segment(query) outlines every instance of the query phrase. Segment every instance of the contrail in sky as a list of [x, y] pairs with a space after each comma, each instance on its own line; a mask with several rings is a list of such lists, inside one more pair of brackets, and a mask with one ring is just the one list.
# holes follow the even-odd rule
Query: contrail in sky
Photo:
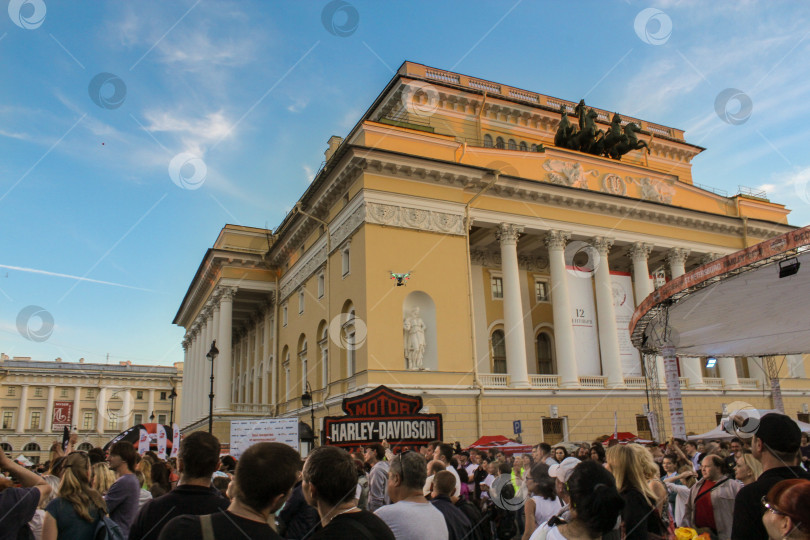
[[2, 268], [24, 272], [51, 276], [71, 279], [79, 281], [101, 284], [148, 292], [154, 292], [154, 290], [117, 283], [93, 279], [54, 272], [29, 268], [19, 267], [0, 264], [0, 268]]

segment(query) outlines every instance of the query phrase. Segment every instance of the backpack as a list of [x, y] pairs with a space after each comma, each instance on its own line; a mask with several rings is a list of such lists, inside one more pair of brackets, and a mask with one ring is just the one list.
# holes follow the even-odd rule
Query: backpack
[[118, 524], [114, 521], [106, 514], [102, 514], [96, 525], [95, 531], [93, 536], [94, 540], [124, 540], [124, 537]]

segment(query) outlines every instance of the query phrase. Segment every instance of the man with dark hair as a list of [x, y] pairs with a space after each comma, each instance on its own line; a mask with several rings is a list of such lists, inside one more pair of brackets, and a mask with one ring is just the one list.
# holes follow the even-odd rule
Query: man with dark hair
[[761, 462], [763, 471], [757, 480], [743, 487], [737, 495], [735, 500], [731, 538], [738, 540], [767, 538], [768, 534], [762, 522], [763, 509], [761, 500], [773, 486], [782, 480], [795, 478], [810, 479], [810, 475], [799, 466], [799, 453], [801, 433], [796, 423], [786, 415], [775, 413], [769, 413], [762, 417], [752, 439], [753, 456]]
[[107, 459], [110, 469], [115, 472], [117, 478], [104, 497], [109, 517], [119, 525], [124, 539], [128, 538], [130, 526], [136, 518], [139, 506], [140, 490], [140, 484], [134, 472], [137, 455], [134, 447], [130, 442], [120, 441], [111, 446]]
[[391, 462], [388, 477], [387, 491], [394, 504], [384, 506], [375, 512], [390, 528], [398, 540], [418, 539], [423, 540], [448, 540], [448, 534], [443, 515], [427, 501], [422, 492], [426, 477], [426, 460], [419, 454], [410, 452], [398, 454]]
[[742, 442], [740, 438], [734, 437], [730, 442], [729, 447], [730, 453], [725, 459], [726, 466], [729, 471], [734, 471], [736, 467], [736, 458], [742, 451]]
[[351, 540], [359, 539], [368, 540], [394, 540], [394, 535], [385, 523], [371, 512], [358, 508], [355, 496], [357, 485], [357, 474], [353, 459], [345, 450], [335, 447], [324, 446], [314, 449], [308, 456], [304, 466], [302, 488], [305, 499], [309, 504], [317, 509], [323, 528], [312, 536], [310, 540], [340, 539]]
[[181, 515], [204, 515], [227, 509], [229, 502], [212, 483], [212, 476], [219, 466], [220, 442], [216, 437], [204, 431], [196, 431], [181, 439], [178, 457], [178, 469], [180, 476], [180, 483], [174, 490], [148, 502], [141, 508], [130, 531], [129, 540], [157, 540], [164, 526], [174, 517]]
[[455, 490], [456, 482], [456, 478], [447, 470], [436, 473], [433, 482], [433, 489], [431, 495], [431, 504], [435, 507], [443, 514], [448, 530], [449, 540], [459, 540], [468, 539], [471, 535], [472, 529], [472, 525], [466, 515], [460, 509], [456, 507], [451, 499]]
[[175, 517], [166, 525], [159, 536], [159, 540], [190, 539], [203, 538], [205, 529], [207, 537], [222, 540], [242, 538], [280, 540], [282, 538], [267, 524], [273, 515], [283, 504], [296, 482], [301, 466], [301, 459], [297, 451], [283, 443], [255, 443], [241, 455], [236, 467], [235, 476], [230, 486], [233, 497], [228, 508], [209, 515]]
[[551, 452], [552, 448], [548, 443], [542, 442], [533, 447], [532, 455], [535, 463], [545, 463], [550, 466], [558, 462], [551, 457]]
[[455, 488], [452, 496], [460, 496], [460, 489], [461, 481], [457, 471], [452, 464], [453, 454], [453, 447], [448, 444], [439, 444], [435, 449], [433, 458], [440, 461], [445, 465], [445, 469], [455, 476], [456, 480]]
[[388, 497], [386, 488], [389, 468], [389, 464], [384, 461], [385, 455], [385, 450], [381, 443], [374, 443], [364, 448], [364, 460], [371, 468], [368, 477], [369, 492], [367, 505], [370, 512], [374, 512], [379, 508], [391, 502]]
[[102, 448], [96, 447], [90, 449], [87, 453], [91, 466], [97, 463], [104, 463], [106, 460], [106, 456]]

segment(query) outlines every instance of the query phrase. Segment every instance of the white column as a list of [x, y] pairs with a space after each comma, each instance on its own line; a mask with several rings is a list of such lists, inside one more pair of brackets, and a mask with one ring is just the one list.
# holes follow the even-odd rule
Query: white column
[[104, 427], [107, 408], [107, 389], [101, 386], [101, 382], [100, 385], [97, 398], [97, 404], [96, 431], [101, 436], [104, 432]]
[[192, 327], [192, 342], [190, 360], [190, 370], [187, 390], [189, 394], [190, 407], [187, 417], [190, 423], [198, 420], [199, 404], [199, 397], [200, 389], [197, 375], [199, 370], [199, 351], [200, 347], [199, 326], [195, 323]]
[[233, 299], [236, 293], [236, 288], [229, 288], [224, 289], [220, 302], [220, 313], [219, 338], [216, 344], [220, 354], [216, 360], [215, 399], [215, 412], [228, 412], [231, 408], [231, 390], [232, 378], [231, 374], [232, 324]]
[[718, 357], [717, 362], [719, 369], [720, 375], [723, 379], [724, 383], [724, 388], [732, 390], [736, 390], [741, 388], [739, 383], [736, 366], [736, 361], [734, 357]]
[[579, 387], [578, 370], [574, 342], [574, 336], [570, 306], [570, 298], [567, 280], [567, 274], [564, 250], [567, 241], [570, 237], [570, 233], [562, 231], [550, 230], [545, 238], [545, 243], [548, 249], [551, 278], [551, 289], [557, 369], [560, 376], [560, 386], [564, 388]]
[[183, 382], [182, 380], [183, 388], [182, 396], [180, 400], [180, 407], [179, 411], [175, 406], [175, 422], [181, 427], [185, 426], [186, 420], [188, 416], [187, 414], [189, 403], [189, 396], [186, 390], [188, 387], [188, 378], [190, 366], [189, 357], [189, 350], [190, 344], [187, 336], [183, 339], [182, 344], [184, 351], [184, 359]]
[[26, 383], [22, 385], [20, 398], [20, 402], [19, 413], [17, 420], [17, 433], [22, 435], [25, 431], [25, 427], [27, 414], [28, 396], [29, 385]]
[[43, 429], [43, 433], [48, 433], [52, 432], [53, 414], [54, 401], [55, 391], [55, 386], [51, 384], [48, 388], [48, 392], [46, 408]]
[[79, 425], [82, 421], [81, 414], [81, 393], [83, 389], [81, 386], [76, 386], [75, 389], [73, 404], [73, 412], [71, 422], [78, 432], [78, 430], [84, 427]]
[[647, 261], [652, 249], [652, 245], [638, 242], [631, 246], [628, 253], [632, 259], [633, 271], [633, 280], [636, 307], [654, 290], [651, 280], [649, 277], [649, 271]]
[[201, 363], [203, 367], [200, 377], [200, 384], [205, 390], [199, 393], [202, 395], [202, 416], [208, 416], [209, 406], [210, 380], [211, 366], [207, 356], [213, 342], [216, 338], [214, 337], [213, 310], [209, 305], [205, 310], [205, 337], [204, 350]]
[[592, 239], [592, 243], [599, 255], [599, 260], [595, 262], [595, 283], [599, 339], [602, 363], [603, 375], [607, 375], [607, 388], [614, 388], [623, 387], [624, 385], [614, 305], [608, 258], [609, 252], [614, 242], [612, 238], [596, 237]]
[[[703, 378], [700, 358], [694, 357], [679, 357], [679, 362], [681, 370], [681, 374], [688, 379], [690, 388], [701, 389], [705, 388], [705, 384]], [[667, 260], [669, 264], [672, 279], [676, 279], [685, 273], [685, 262], [691, 251], [683, 248], [672, 248], [667, 255]]]
[[235, 350], [235, 361], [236, 373], [233, 375], [236, 382], [236, 394], [235, 398], [237, 403], [245, 403], [244, 394], [244, 380], [243, 376], [244, 372], [244, 343], [245, 337], [242, 329], [238, 333], [238, 341]]
[[[155, 389], [152, 388], [148, 390], [148, 403], [147, 407], [148, 409], [146, 415], [148, 417], [150, 417], [154, 411], [155, 405]], [[157, 413], [156, 418], [155, 422], [157, 422]]]
[[269, 393], [271, 372], [270, 369], [271, 346], [272, 318], [270, 314], [272, 306], [268, 305], [264, 320], [263, 349], [262, 354], [263, 358], [262, 367], [263, 365], [262, 382], [262, 398], [261, 403], [274, 405], [269, 400]]
[[518, 388], [530, 388], [528, 373], [525, 340], [518, 262], [516, 245], [518, 237], [523, 231], [523, 227], [501, 223], [496, 231], [496, 237], [500, 240], [503, 277], [503, 304], [505, 327], [505, 339], [507, 362], [507, 370], [510, 376], [512, 386]]
[[264, 324], [264, 316], [262, 314], [256, 323], [254, 337], [253, 364], [253, 388], [252, 403], [257, 404], [261, 403], [261, 366], [260, 353], [259, 338], [260, 334], [259, 330], [260, 326]]
[[[119, 427], [122, 431], [127, 428], [131, 427], [132, 414], [133, 410], [133, 403], [132, 394], [131, 389], [125, 388], [120, 390], [122, 393], [122, 399], [123, 403], [122, 410], [122, 414]], [[147, 420], [150, 413], [146, 413]]]

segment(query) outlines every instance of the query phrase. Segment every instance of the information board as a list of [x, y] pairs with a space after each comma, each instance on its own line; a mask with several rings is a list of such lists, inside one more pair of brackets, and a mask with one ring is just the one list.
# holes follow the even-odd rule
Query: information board
[[299, 443], [298, 418], [268, 418], [266, 419], [255, 419], [235, 421], [231, 421], [230, 434], [230, 455], [238, 459], [244, 451], [255, 443], [264, 442], [280, 442], [288, 445], [299, 452]]

